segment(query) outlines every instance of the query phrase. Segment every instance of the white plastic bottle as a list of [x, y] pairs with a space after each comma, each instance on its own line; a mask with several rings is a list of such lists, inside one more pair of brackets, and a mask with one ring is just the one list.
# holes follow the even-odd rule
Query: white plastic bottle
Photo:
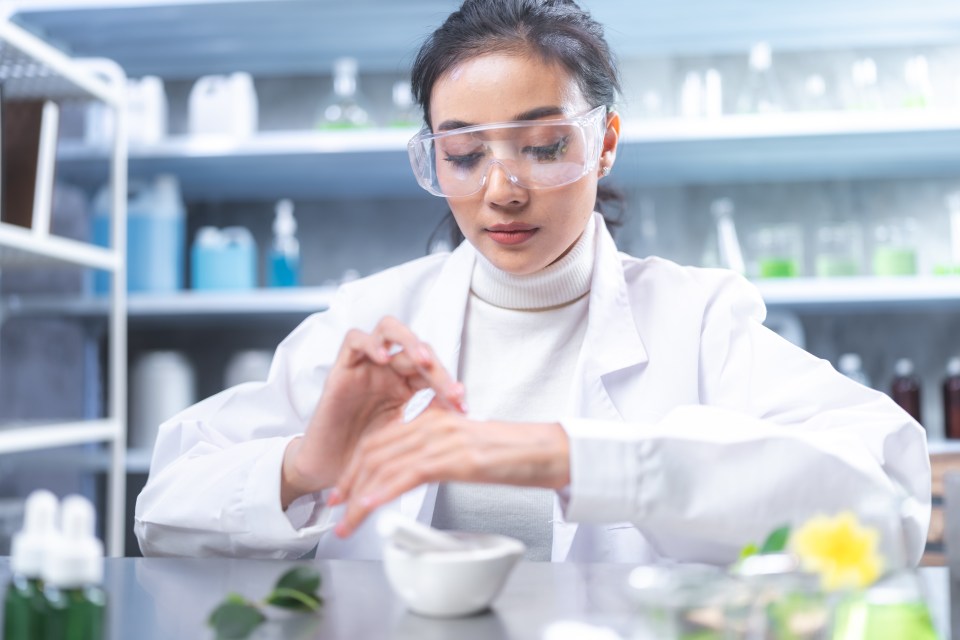
[[106, 595], [101, 586], [103, 575], [103, 544], [94, 536], [95, 518], [93, 507], [87, 499], [73, 494], [63, 500], [61, 512], [61, 530], [44, 559], [42, 575], [44, 583], [43, 639], [68, 638], [79, 640], [102, 640], [106, 633]]
[[838, 371], [851, 379], [867, 387], [871, 387], [871, 381], [863, 369], [861, 356], [856, 353], [843, 353], [838, 360]]
[[26, 500], [23, 529], [13, 537], [10, 560], [12, 575], [5, 595], [3, 637], [9, 640], [34, 640], [40, 636], [42, 621], [43, 602], [42, 565], [56, 531], [57, 514], [59, 507], [57, 499], [51, 492], [44, 490], [33, 491]]
[[293, 215], [294, 205], [289, 199], [282, 199], [276, 205], [276, 213], [273, 225], [274, 237], [268, 260], [267, 279], [268, 287], [295, 287], [300, 285], [300, 254], [299, 243], [296, 237], [297, 223]]

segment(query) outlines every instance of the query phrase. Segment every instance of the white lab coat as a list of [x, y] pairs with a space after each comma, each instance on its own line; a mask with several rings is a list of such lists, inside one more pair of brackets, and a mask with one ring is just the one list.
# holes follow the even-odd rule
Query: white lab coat
[[[679, 266], [659, 258], [639, 259], [619, 253], [598, 214], [598, 246], [589, 303], [588, 325], [562, 424], [570, 438], [571, 483], [555, 500], [552, 560], [648, 562], [665, 557], [684, 561], [731, 562], [745, 543], [760, 541], [780, 524], [799, 522], [817, 512], [834, 512], [903, 495], [902, 519], [910, 563], [920, 560], [930, 514], [930, 466], [923, 429], [885, 395], [852, 382], [823, 361], [790, 344], [762, 325], [765, 309], [756, 289], [733, 272]], [[380, 558], [380, 544], [370, 518], [352, 537], [342, 541], [329, 531], [341, 507], [321, 513], [322, 495], [300, 498], [285, 515], [279, 501], [280, 467], [287, 442], [305, 429], [347, 329], [356, 327], [369, 332], [385, 314], [397, 317], [431, 345], [448, 371], [456, 372], [475, 250], [466, 242], [450, 254], [429, 256], [343, 286], [328, 311], [310, 316], [278, 347], [267, 382], [242, 384], [199, 403], [161, 425], [147, 484], [137, 501], [135, 529], [145, 555], [233, 555], [280, 558], [297, 557], [318, 544], [317, 557]], [[430, 523], [437, 486], [426, 484], [385, 507]]]

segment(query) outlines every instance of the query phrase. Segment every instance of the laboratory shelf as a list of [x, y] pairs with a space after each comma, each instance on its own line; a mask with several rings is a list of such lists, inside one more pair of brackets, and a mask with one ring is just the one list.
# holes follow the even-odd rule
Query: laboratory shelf
[[101, 71], [116, 66], [105, 60], [77, 62], [21, 28], [5, 20], [4, 8], [0, 6], [0, 79], [3, 83], [4, 99], [13, 100], [87, 98], [93, 97], [111, 104], [119, 102], [115, 85], [105, 83], [99, 76]]
[[[82, 456], [78, 456], [75, 451], [64, 451], [52, 452], [47, 461], [52, 464], [78, 468], [87, 471], [97, 473], [105, 473], [110, 469], [112, 462], [110, 452], [101, 448], [84, 451]], [[127, 474], [147, 474], [149, 470], [153, 452], [151, 448], [128, 448], [124, 457], [124, 469]]]
[[109, 419], [75, 421], [56, 423], [19, 423], [0, 425], [0, 453], [11, 453], [92, 443], [112, 441], [122, 436], [124, 426], [120, 421]]
[[57, 262], [70, 265], [95, 268], [112, 272], [117, 270], [121, 261], [115, 251], [75, 240], [48, 235], [41, 235], [25, 228], [5, 223], [0, 223], [0, 266], [8, 268], [34, 267]]
[[[711, 119], [628, 120], [624, 123], [623, 140], [612, 179], [624, 186], [885, 178], [954, 176], [960, 172], [960, 113], [929, 110], [874, 113], [849, 112], [727, 116]], [[405, 149], [414, 129], [375, 129], [355, 131], [300, 131], [264, 132], [243, 140], [211, 136], [172, 138], [154, 146], [130, 148], [130, 175], [148, 177], [165, 171], [177, 174], [187, 200], [271, 200], [282, 195], [297, 198], [357, 197], [361, 190], [365, 197], [427, 197], [414, 180]], [[106, 151], [64, 141], [58, 152], [58, 176], [92, 190], [102, 178]]]
[[[294, 198], [354, 197], [360, 194], [370, 197], [425, 195], [414, 179], [407, 160], [406, 143], [416, 131], [405, 129], [372, 129], [356, 131], [303, 131], [263, 132], [246, 139], [211, 136], [176, 137], [150, 147], [131, 147], [129, 153], [129, 171], [131, 176], [149, 178], [160, 173], [173, 173], [178, 177], [184, 197], [188, 200], [272, 200], [281, 195]], [[106, 155], [103, 150], [65, 141], [58, 148], [58, 174], [61, 179], [91, 190], [97, 188], [102, 178]]]
[[960, 173], [960, 114], [955, 111], [906, 110], [885, 112], [818, 112], [723, 116], [718, 118], [645, 120], [625, 121], [623, 131], [623, 143], [613, 175], [619, 183], [645, 185], [716, 184], [871, 179], [914, 177], [950, 177]]
[[754, 281], [768, 307], [815, 311], [872, 311], [876, 310], [897, 311], [915, 311], [919, 308], [960, 307], [960, 277], [951, 276], [899, 277], [863, 277], [772, 279]]
[[[21, 0], [16, 19], [79, 56], [106, 56], [118, 61], [132, 77], [150, 74], [177, 79], [244, 70], [256, 75], [329, 73], [334, 58], [348, 54], [356, 57], [364, 72], [399, 72], [412, 64], [418, 43], [460, 3], [450, 0], [362, 0], [345, 3], [313, 2], [301, 0]], [[960, 40], [960, 3], [930, 0], [906, 3], [901, 0], [809, 0], [803, 3], [758, 3], [754, 0], [686, 0], [682, 2], [624, 2], [620, 0], [584, 0], [583, 4], [606, 28], [611, 48], [623, 60], [638, 56], [680, 56], [743, 53], [757, 40], [766, 39], [776, 51], [845, 49], [953, 44]]]
[[[246, 291], [184, 291], [173, 293], [145, 294], [130, 294], [127, 299], [127, 312], [129, 324], [167, 322], [172, 319], [189, 322], [225, 319], [303, 318], [312, 313], [326, 310], [337, 289], [331, 286], [261, 289]], [[103, 318], [109, 312], [109, 302], [105, 296], [78, 295], [74, 297], [18, 294], [4, 296], [0, 301], [0, 310], [4, 316], [51, 316], [85, 318]]]
[[311, 313], [326, 310], [336, 290], [332, 287], [304, 287], [300, 288], [266, 288], [235, 292], [229, 291], [187, 291], [171, 294], [143, 294], [130, 296], [128, 308], [131, 320], [151, 318], [179, 318], [184, 319], [210, 317], [238, 316], [289, 315], [305, 316]]
[[[769, 279], [753, 281], [768, 307], [809, 311], [852, 312], [933, 309], [947, 307], [960, 308], [960, 276], [886, 277], [856, 277]], [[336, 286], [293, 288], [260, 288], [247, 291], [186, 291], [156, 294], [133, 293], [127, 297], [127, 311], [130, 324], [173, 320], [188, 322], [232, 318], [236, 320], [303, 317], [328, 308], [336, 292]], [[5, 316], [61, 316], [85, 318], [103, 317], [110, 311], [106, 297], [16, 294], [0, 298], [0, 309]]]

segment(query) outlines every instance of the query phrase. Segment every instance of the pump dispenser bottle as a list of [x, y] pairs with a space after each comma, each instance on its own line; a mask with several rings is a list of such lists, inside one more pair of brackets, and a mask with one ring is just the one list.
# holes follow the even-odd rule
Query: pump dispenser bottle
[[5, 599], [3, 637], [7, 640], [36, 640], [41, 637], [43, 604], [43, 586], [41, 578], [43, 559], [47, 554], [53, 537], [56, 533], [58, 502], [53, 494], [45, 490], [37, 490], [26, 499], [23, 529], [13, 538], [10, 562], [13, 575], [7, 588]]
[[94, 510], [89, 501], [75, 494], [64, 499], [61, 514], [62, 522], [60, 535], [56, 538], [43, 562], [44, 606], [43, 640], [102, 640], [105, 636], [105, 619], [106, 595], [100, 585], [103, 577], [103, 545], [94, 535]]
[[901, 358], [895, 364], [895, 374], [891, 386], [891, 395], [894, 401], [912, 416], [916, 421], [921, 423], [920, 382], [916, 375], [913, 362], [906, 358]]
[[942, 390], [944, 413], [944, 436], [949, 439], [960, 439], [960, 357], [952, 357], [948, 362], [946, 368], [946, 376], [942, 385]]
[[838, 360], [838, 370], [847, 377], [867, 387], [871, 387], [871, 382], [862, 365], [862, 360], [859, 354], [855, 353], [843, 353]]
[[273, 225], [274, 239], [269, 255], [267, 281], [269, 287], [299, 287], [300, 255], [299, 243], [296, 237], [297, 223], [293, 215], [293, 203], [288, 199], [282, 199], [276, 205], [276, 216]]

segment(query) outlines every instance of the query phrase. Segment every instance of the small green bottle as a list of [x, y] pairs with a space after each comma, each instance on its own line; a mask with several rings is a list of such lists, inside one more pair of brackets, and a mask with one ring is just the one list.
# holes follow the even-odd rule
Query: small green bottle
[[43, 629], [39, 640], [102, 640], [105, 636], [105, 623], [106, 595], [100, 585], [103, 577], [103, 544], [94, 536], [94, 511], [89, 501], [79, 496], [69, 496], [63, 500], [61, 532], [44, 560], [43, 569], [44, 590]]
[[25, 503], [24, 528], [13, 538], [11, 550], [11, 568], [13, 576], [7, 588], [4, 601], [4, 618], [3, 637], [7, 640], [38, 640], [41, 636], [41, 614], [44, 608], [41, 575], [43, 561], [56, 530], [58, 499], [49, 491], [39, 490], [30, 494]]

